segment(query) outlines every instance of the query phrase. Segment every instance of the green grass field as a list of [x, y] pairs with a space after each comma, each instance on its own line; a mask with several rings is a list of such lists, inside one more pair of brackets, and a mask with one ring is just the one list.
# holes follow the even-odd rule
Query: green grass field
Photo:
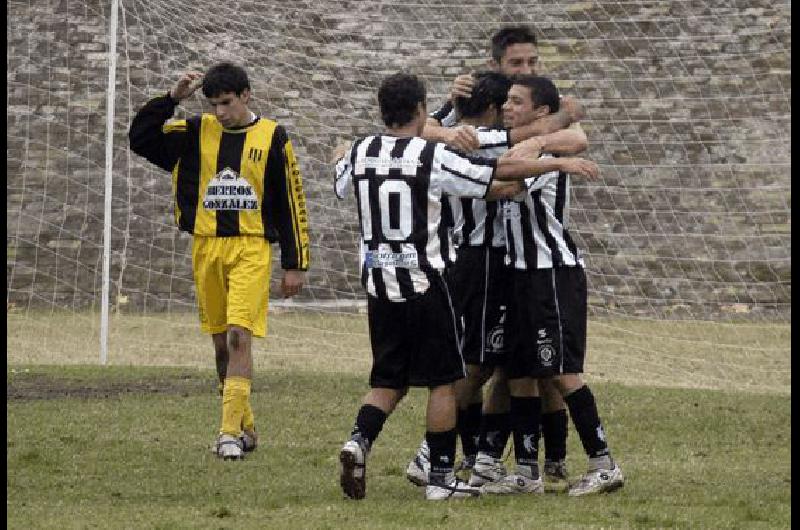
[[[112, 350], [114, 366], [91, 366], [84, 350], [64, 359], [53, 337], [49, 357], [24, 362], [34, 347], [20, 352], [21, 345], [39, 343], [45, 329], [62, 330], [10, 314], [7, 359], [7, 520], [9, 528], [514, 528], [789, 528], [791, 524], [790, 391], [789, 326], [753, 327], [757, 348], [719, 350], [731, 328], [697, 327], [693, 351], [708, 343], [707, 351], [684, 363], [678, 350], [660, 363], [648, 356], [645, 335], [660, 332], [613, 322], [592, 323], [594, 363], [586, 376], [595, 392], [614, 456], [627, 474], [625, 488], [607, 496], [573, 499], [557, 494], [531, 498], [484, 498], [432, 504], [403, 475], [423, 433], [425, 390], [413, 390], [387, 423], [368, 463], [367, 499], [359, 503], [343, 499], [338, 486], [338, 452], [349, 431], [367, 383], [368, 352], [351, 344], [364, 338], [359, 324], [336, 323], [335, 330], [310, 344], [292, 338], [295, 332], [325, 327], [291, 315], [275, 315], [270, 326], [275, 336], [257, 346], [253, 402], [263, 445], [243, 462], [219, 462], [209, 451], [218, 424], [220, 407], [211, 353], [204, 338], [188, 322], [169, 337], [172, 342], [193, 344], [181, 354], [161, 344], [166, 362], [157, 361], [158, 341], [142, 340], [143, 328], [151, 340], [160, 332], [129, 319], [129, 342], [146, 345], [146, 355], [120, 358], [125, 349]], [[576, 479], [586, 462], [576, 433], [571, 427], [568, 443], [570, 475]], [[112, 337], [117, 345], [127, 339], [119, 324]], [[737, 331], [740, 344], [748, 332], [747, 324]], [[692, 325], [678, 335], [691, 338]], [[746, 383], [734, 391], [745, 373]], [[333, 347], [346, 339], [348, 346]]]

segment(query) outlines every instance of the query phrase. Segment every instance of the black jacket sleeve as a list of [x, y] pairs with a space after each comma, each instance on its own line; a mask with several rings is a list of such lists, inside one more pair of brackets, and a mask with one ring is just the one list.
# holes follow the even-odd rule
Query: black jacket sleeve
[[305, 196], [298, 164], [293, 151], [292, 145], [283, 127], [279, 125], [275, 129], [267, 161], [265, 179], [264, 204], [266, 209], [265, 235], [271, 241], [278, 240], [281, 251], [281, 268], [285, 270], [307, 270], [309, 266], [309, 248], [308, 223]]
[[129, 132], [129, 141], [131, 150], [164, 170], [172, 171], [179, 159], [184, 148], [186, 140], [186, 120], [176, 120], [168, 124], [166, 123], [173, 115], [177, 103], [168, 95], [153, 98], [137, 112], [131, 124]]

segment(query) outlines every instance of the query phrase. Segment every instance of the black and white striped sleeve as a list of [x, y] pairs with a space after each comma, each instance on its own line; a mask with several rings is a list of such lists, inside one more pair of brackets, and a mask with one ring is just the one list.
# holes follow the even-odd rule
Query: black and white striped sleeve
[[454, 127], [457, 123], [457, 114], [453, 104], [448, 100], [437, 110], [429, 114], [429, 116], [439, 122], [442, 127]]
[[337, 162], [335, 168], [335, 175], [334, 190], [337, 198], [344, 199], [353, 179], [353, 173], [354, 159], [357, 147], [361, 142], [356, 140], [345, 153]]
[[442, 144], [437, 144], [435, 149], [431, 174], [431, 184], [438, 184], [442, 191], [453, 196], [483, 198], [487, 193], [496, 169], [496, 160], [485, 158], [467, 156]]
[[510, 149], [511, 145], [510, 134], [508, 129], [495, 129], [483, 127], [479, 127], [475, 129], [480, 145], [479, 149], [482, 151], [485, 150], [500, 150], [500, 152]]

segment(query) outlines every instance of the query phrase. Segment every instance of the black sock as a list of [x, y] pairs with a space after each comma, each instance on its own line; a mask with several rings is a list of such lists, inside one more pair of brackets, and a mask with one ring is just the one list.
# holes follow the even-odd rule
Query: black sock
[[478, 447], [479, 451], [490, 455], [498, 459], [502, 457], [503, 451], [510, 436], [511, 430], [509, 413], [501, 413], [499, 414], [484, 414], [482, 417], [480, 437]]
[[540, 435], [541, 413], [541, 397], [519, 397], [511, 396], [511, 421], [513, 428], [515, 460], [518, 466], [529, 466], [537, 472], [533, 478], [538, 478], [538, 446]]
[[453, 473], [456, 448], [457, 434], [455, 429], [442, 432], [435, 432], [427, 431], [425, 436], [429, 446], [430, 452], [430, 461], [429, 484], [445, 484], [447, 477]]
[[596, 458], [609, 455], [608, 447], [605, 438], [605, 434], [598, 413], [594, 397], [588, 386], [585, 385], [563, 398], [569, 409], [569, 413], [575, 426], [585, 451], [589, 458]]
[[566, 446], [568, 431], [568, 417], [565, 409], [561, 409], [553, 412], [542, 413], [542, 436], [544, 440], [545, 456], [545, 461], [563, 461], [566, 457]]
[[355, 424], [351, 433], [351, 437], [359, 436], [367, 442], [367, 449], [369, 450], [381, 431], [384, 424], [388, 416], [386, 413], [379, 408], [372, 405], [366, 404], [359, 409]]
[[471, 403], [466, 410], [459, 409], [457, 419], [457, 429], [461, 442], [464, 456], [474, 456], [478, 450], [478, 440], [480, 431], [482, 403]]

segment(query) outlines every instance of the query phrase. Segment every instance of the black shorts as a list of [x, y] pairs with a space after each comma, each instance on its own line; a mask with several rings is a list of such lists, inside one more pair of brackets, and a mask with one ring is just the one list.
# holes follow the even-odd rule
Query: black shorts
[[504, 323], [513, 270], [504, 264], [505, 248], [475, 247], [459, 247], [456, 262], [448, 272], [448, 281], [453, 294], [457, 313], [460, 317], [463, 327], [463, 353], [466, 364], [493, 366], [505, 363], [507, 357], [504, 332]]
[[583, 372], [586, 347], [587, 301], [586, 277], [582, 267], [578, 266], [514, 272], [513, 290], [507, 314], [507, 331], [509, 354], [507, 369], [509, 377], [513, 379], [523, 377], [548, 378], [557, 375]]
[[433, 387], [451, 383], [465, 377], [465, 368], [456, 331], [456, 316], [446, 284], [441, 277], [437, 277], [426, 293], [412, 300], [401, 302], [393, 302], [368, 296], [368, 320], [373, 359], [373, 364], [370, 376], [370, 387], [377, 388]]

